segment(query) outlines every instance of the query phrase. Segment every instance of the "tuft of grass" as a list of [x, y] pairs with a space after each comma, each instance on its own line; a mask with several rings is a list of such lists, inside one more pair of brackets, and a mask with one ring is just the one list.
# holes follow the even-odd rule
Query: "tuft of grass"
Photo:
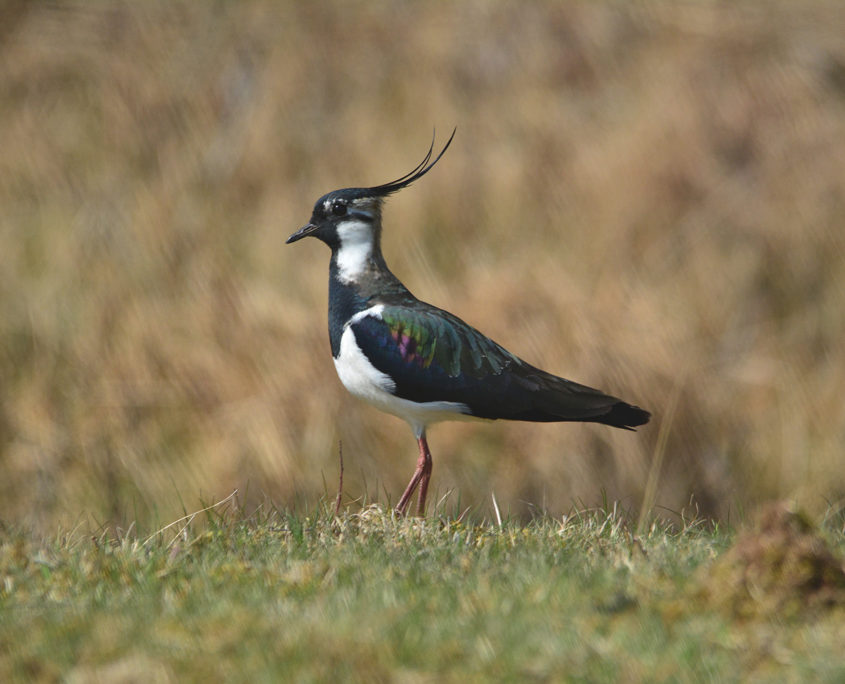
[[742, 535], [727, 553], [710, 568], [702, 583], [705, 597], [740, 617], [763, 615], [788, 617], [809, 612], [837, 608], [845, 611], [845, 562], [831, 551], [825, 540], [805, 515], [782, 503], [768, 505], [758, 513], [753, 528]]
[[[695, 519], [676, 528], [651, 520], [638, 535], [618, 509], [576, 510], [561, 518], [542, 516], [527, 522], [474, 519], [472, 513], [403, 520], [375, 504], [335, 516], [329, 501], [310, 511], [298, 512], [263, 506], [248, 514], [234, 506], [220, 506], [156, 532], [92, 536], [73, 531], [42, 541], [17, 529], [4, 529], [0, 541], [0, 673], [2, 681], [113, 680], [144, 674], [150, 681], [388, 681], [393, 679], [583, 681], [670, 681], [731, 680], [753, 676], [835, 682], [845, 676], [841, 655], [842, 611], [821, 611], [808, 621], [798, 614], [741, 620], [691, 593], [699, 574], [731, 544], [732, 531]], [[845, 545], [842, 531], [825, 531], [840, 554]]]

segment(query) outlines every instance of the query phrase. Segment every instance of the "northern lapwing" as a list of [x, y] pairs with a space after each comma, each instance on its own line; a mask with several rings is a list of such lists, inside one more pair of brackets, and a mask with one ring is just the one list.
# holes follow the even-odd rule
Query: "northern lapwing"
[[648, 422], [651, 413], [600, 391], [551, 374], [525, 362], [453, 314], [417, 299], [389, 269], [381, 253], [382, 211], [384, 199], [421, 178], [440, 160], [454, 138], [454, 131], [438, 156], [431, 163], [434, 141], [421, 164], [395, 181], [372, 187], [334, 190], [317, 200], [309, 222], [287, 239], [288, 244], [309, 236], [318, 238], [331, 248], [329, 296], [329, 335], [336, 371], [348, 392], [408, 422], [418, 442], [419, 454], [416, 470], [395, 508], [404, 515], [415, 490], [419, 486], [417, 515], [423, 515], [433, 463], [426, 438], [426, 428], [436, 421], [460, 419], [502, 419], [543, 422], [568, 421], [596, 422], [628, 430]]

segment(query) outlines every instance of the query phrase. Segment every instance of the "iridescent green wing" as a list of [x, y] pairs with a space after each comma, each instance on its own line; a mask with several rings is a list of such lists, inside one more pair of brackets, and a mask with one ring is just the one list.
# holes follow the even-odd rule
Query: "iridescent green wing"
[[358, 345], [374, 366], [391, 377], [396, 384], [399, 395], [417, 401], [456, 400], [449, 398], [457, 393], [463, 396], [466, 390], [480, 386], [483, 380], [500, 375], [505, 369], [522, 363], [518, 358], [455, 316], [437, 308], [420, 303], [407, 306], [397, 305], [384, 307], [379, 315], [368, 315], [352, 324], [352, 328]]

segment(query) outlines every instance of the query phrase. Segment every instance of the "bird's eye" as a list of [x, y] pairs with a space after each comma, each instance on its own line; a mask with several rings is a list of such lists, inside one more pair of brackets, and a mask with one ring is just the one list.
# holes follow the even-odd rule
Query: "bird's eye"
[[347, 204], [340, 202], [335, 202], [332, 206], [332, 213], [336, 216], [341, 216], [346, 215], [347, 211]]

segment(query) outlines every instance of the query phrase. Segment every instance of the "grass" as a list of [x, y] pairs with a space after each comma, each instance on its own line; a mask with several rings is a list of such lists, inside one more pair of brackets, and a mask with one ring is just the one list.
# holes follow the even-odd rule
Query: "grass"
[[[843, 607], [788, 614], [735, 615], [703, 594], [710, 569], [736, 537], [731, 530], [695, 519], [675, 528], [656, 521], [636, 536], [618, 510], [575, 511], [565, 518], [538, 517], [526, 524], [480, 520], [443, 514], [424, 519], [398, 519], [375, 504], [334, 517], [327, 505], [303, 514], [263, 508], [251, 514], [221, 505], [146, 537], [133, 530], [110, 537], [70, 532], [42, 542], [18, 530], [5, 529], [0, 540], [0, 678], [4, 681], [134, 681], [141, 672], [147, 681], [627, 681], [840, 681], [845, 674], [840, 640], [845, 619]], [[837, 554], [845, 551], [845, 538], [832, 519], [819, 534]]]

